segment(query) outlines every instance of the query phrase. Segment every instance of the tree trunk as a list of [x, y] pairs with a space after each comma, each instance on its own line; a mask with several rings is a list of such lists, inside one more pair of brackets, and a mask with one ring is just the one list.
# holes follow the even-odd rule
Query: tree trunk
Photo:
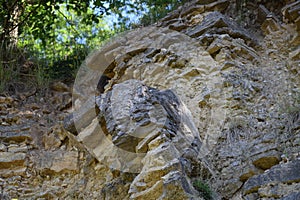
[[13, 59], [13, 56], [10, 55], [11, 51], [16, 48], [16, 46], [18, 39], [18, 33], [19, 29], [18, 24], [19, 23], [20, 11], [18, 3], [18, 0], [13, 0], [15, 1], [3, 1], [2, 4], [2, 10], [3, 8], [1, 15], [2, 18], [0, 26], [2, 28], [2, 32], [0, 34], [0, 57], [1, 61], [5, 63], [5, 62], [9, 62], [10, 59]]

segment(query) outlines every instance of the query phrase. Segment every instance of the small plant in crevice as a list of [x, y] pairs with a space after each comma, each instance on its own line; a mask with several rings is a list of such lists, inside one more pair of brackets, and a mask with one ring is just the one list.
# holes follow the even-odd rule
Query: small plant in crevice
[[48, 87], [50, 83], [48, 82], [50, 82], [50, 78], [48, 74], [46, 72], [45, 67], [44, 67], [40, 65], [38, 65], [34, 71], [33, 74], [34, 77], [36, 82], [36, 86], [41, 89], [44, 88]]
[[200, 180], [197, 180], [193, 182], [193, 185], [196, 190], [199, 191], [200, 195], [206, 200], [212, 200], [213, 198], [213, 193], [211, 189], [208, 184]]

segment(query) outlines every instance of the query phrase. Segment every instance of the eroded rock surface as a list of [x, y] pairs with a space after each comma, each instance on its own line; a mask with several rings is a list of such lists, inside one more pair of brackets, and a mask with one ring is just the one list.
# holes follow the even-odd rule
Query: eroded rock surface
[[[73, 114], [67, 117], [70, 104], [70, 91], [66, 85], [58, 83], [53, 86], [55, 97], [48, 98], [52, 103], [50, 108], [41, 102], [35, 104], [8, 97], [0, 97], [1, 124], [0, 131], [0, 198], [47, 199], [246, 199], [298, 199], [299, 195], [300, 102], [299, 55], [299, 1], [247, 1], [211, 0], [189, 2], [154, 25], [130, 31], [114, 39], [88, 58], [80, 71], [73, 88]], [[66, 130], [62, 128], [63, 118]], [[20, 113], [17, 106], [22, 107]]]
[[[122, 165], [120, 170], [134, 172], [135, 168], [140, 167], [139, 173], [135, 178], [130, 186], [130, 198], [135, 199], [163, 199], [178, 195], [177, 199], [185, 199], [200, 196], [194, 188], [193, 189], [191, 178], [195, 178], [199, 172], [195, 168], [199, 167], [200, 163], [196, 158], [201, 146], [199, 135], [185, 106], [178, 97], [171, 90], [160, 91], [146, 86], [139, 81], [135, 80], [130, 80], [114, 85], [112, 91], [107, 93], [99, 98], [97, 102], [100, 110], [100, 119], [112, 139], [112, 143], [123, 150], [113, 157], [116, 159], [113, 162], [117, 161]], [[104, 146], [99, 160], [103, 160], [106, 149]], [[124, 159], [128, 154], [133, 154], [130, 159]], [[88, 147], [89, 143], [84, 144]], [[177, 188], [173, 188], [175, 184]]]
[[[300, 160], [296, 160], [288, 163], [284, 163], [273, 167], [269, 170], [259, 175], [255, 176], [251, 178], [244, 184], [243, 189], [245, 195], [250, 193], [252, 197], [253, 196], [257, 196], [260, 198], [280, 198], [284, 199], [289, 198], [292, 196], [296, 197], [300, 193], [296, 194], [299, 189], [299, 185], [300, 177], [299, 173], [300, 167]], [[293, 184], [289, 187], [288, 184]]]

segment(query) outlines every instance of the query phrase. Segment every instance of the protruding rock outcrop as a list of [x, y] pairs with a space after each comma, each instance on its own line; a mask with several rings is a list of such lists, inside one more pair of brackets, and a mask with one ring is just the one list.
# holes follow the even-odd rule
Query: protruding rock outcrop
[[[125, 198], [142, 199], [161, 199], [174, 196], [170, 188], [176, 188], [178, 198], [186, 199], [198, 194], [192, 186], [196, 178], [210, 183], [215, 198], [251, 197], [251, 190], [243, 193], [243, 188], [252, 178], [262, 175], [270, 175], [264, 171], [274, 168], [287, 160], [294, 160], [299, 156], [297, 152], [299, 132], [297, 128], [282, 128], [288, 123], [290, 127], [298, 127], [298, 109], [295, 97], [298, 92], [299, 81], [295, 78], [300, 71], [294, 67], [298, 64], [296, 59], [298, 54], [293, 49], [293, 43], [277, 36], [289, 34], [292, 38], [297, 34], [293, 25], [297, 20], [292, 11], [298, 3], [293, 3], [282, 9], [287, 24], [283, 24], [277, 13], [281, 10], [268, 3], [237, 5], [221, 1], [191, 1], [178, 10], [173, 12], [158, 23], [159, 28], [152, 26], [131, 31], [109, 43], [89, 57], [75, 85], [76, 98], [75, 103], [78, 107], [78, 116], [84, 116], [89, 112], [93, 114], [93, 120], [82, 120], [90, 123], [84, 124], [76, 117], [79, 132], [75, 139], [93, 155], [101, 163], [105, 163], [109, 168], [124, 171], [132, 170], [138, 173], [125, 185], [129, 195]], [[185, 160], [183, 149], [192, 143], [187, 137], [186, 130], [178, 127], [178, 116], [183, 127], [192, 128], [201, 142], [197, 150], [188, 151], [189, 159]], [[239, 19], [251, 24], [242, 24], [231, 18], [234, 6], [240, 9], [255, 8], [256, 17], [239, 12]], [[282, 106], [278, 102], [288, 101], [285, 97], [279, 94], [290, 93], [294, 112], [282, 112]], [[192, 114], [182, 122], [183, 111], [179, 110], [178, 97]], [[290, 56], [291, 67], [282, 65], [285, 56]], [[99, 108], [94, 108], [95, 101], [88, 96], [99, 96], [96, 101]], [[291, 77], [294, 85], [290, 89], [286, 84]], [[93, 110], [82, 114], [86, 104], [90, 105], [87, 110]], [[105, 194], [109, 196], [110, 187], [105, 187]], [[172, 120], [167, 123], [163, 119], [171, 116]], [[280, 197], [287, 197], [291, 192], [287, 192]], [[94, 89], [90, 87], [86, 87], [87, 83], [94, 85]], [[271, 41], [272, 37], [277, 37], [278, 41]], [[196, 125], [184, 124], [188, 121]], [[154, 128], [159, 127], [163, 131], [158, 131]], [[283, 174], [287, 169], [281, 168]], [[277, 49], [282, 49], [279, 55]], [[177, 146], [178, 140], [182, 146]], [[246, 27], [253, 27], [251, 31]], [[168, 106], [163, 104], [168, 101]]]
[[[67, 117], [71, 100], [68, 86], [60, 83], [54, 84], [50, 95], [42, 98], [37, 96], [28, 98], [28, 102], [18, 101], [9, 97], [0, 97], [0, 198], [49, 199], [251, 199], [299, 199], [299, 160], [300, 116], [299, 99], [300, 93], [299, 64], [299, 1], [265, 1], [194, 0], [189, 2], [154, 25], [130, 31], [115, 38], [89, 56], [80, 69], [73, 89], [72, 114]], [[32, 103], [33, 98], [41, 99], [39, 103]], [[66, 130], [62, 128], [63, 117]], [[17, 106], [22, 108], [19, 113]]]
[[[259, 198], [275, 198], [288, 199], [292, 198], [296, 199], [300, 196], [299, 192], [300, 187], [298, 183], [300, 182], [300, 173], [299, 175], [300, 167], [300, 160], [296, 160], [288, 163], [283, 163], [279, 165], [273, 167], [269, 170], [260, 175], [254, 176], [245, 183], [243, 187], [243, 191], [246, 197], [250, 199], [254, 197]], [[246, 196], [250, 193], [249, 197]], [[289, 186], [290, 183], [293, 186]], [[288, 195], [285, 194], [288, 193]]]
[[[200, 163], [197, 159], [201, 145], [197, 130], [193, 122], [190, 112], [177, 96], [170, 90], [160, 91], [146, 86], [139, 81], [135, 80], [129, 80], [122, 83], [114, 85], [112, 90], [99, 98], [97, 102], [100, 110], [100, 117], [101, 123], [107, 131], [106, 137], [110, 137], [116, 147], [122, 149], [119, 155], [115, 155], [113, 162], [118, 162], [122, 165], [120, 171], [131, 171], [140, 166], [140, 170], [130, 186], [130, 198], [137, 199], [163, 199], [178, 195], [176, 199], [185, 199], [199, 196], [198, 192], [193, 188], [191, 179], [196, 177], [200, 173], [199, 168]], [[126, 159], [126, 155], [136, 153], [136, 158]], [[104, 160], [106, 148], [103, 148], [100, 161]], [[110, 162], [108, 166], [113, 166]]]

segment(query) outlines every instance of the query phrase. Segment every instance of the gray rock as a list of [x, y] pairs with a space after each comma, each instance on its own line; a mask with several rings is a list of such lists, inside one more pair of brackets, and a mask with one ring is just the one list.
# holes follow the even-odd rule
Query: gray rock
[[227, 33], [229, 35], [234, 38], [241, 38], [252, 43], [257, 43], [254, 38], [244, 29], [240, 27], [232, 20], [219, 12], [213, 12], [208, 15], [205, 18], [201, 24], [197, 25], [196, 26], [186, 30], [186, 34], [192, 37], [198, 37], [205, 34], [223, 34]]
[[78, 165], [78, 152], [73, 151], [65, 152], [61, 150], [51, 152], [47, 151], [40, 151], [32, 153], [32, 158], [34, 158], [34, 162], [36, 166], [37, 171], [39, 171], [39, 173], [49, 175], [57, 173], [75, 172], [79, 170]]
[[289, 183], [296, 183], [300, 181], [300, 172], [299, 174], [300, 168], [300, 160], [296, 160], [288, 163], [277, 165], [273, 167], [264, 173], [253, 177], [247, 180], [243, 187], [244, 194], [248, 194], [256, 191], [261, 187], [268, 184]]
[[[198, 133], [187, 110], [176, 94], [170, 90], [165, 90], [161, 91], [147, 86], [137, 80], [128, 80], [118, 84], [114, 85], [112, 90], [96, 98], [96, 102], [99, 109], [98, 121], [94, 120], [92, 124], [78, 134], [77, 139], [101, 162], [106, 162], [105, 157], [108, 161], [108, 166], [116, 166], [118, 162], [123, 170], [132, 170], [141, 167], [141, 171], [131, 184], [130, 189], [131, 198], [141, 199], [150, 198], [168, 197], [174, 195], [175, 187], [178, 195], [182, 195], [182, 198], [186, 198], [199, 195], [193, 187], [190, 178], [198, 176], [200, 163], [197, 158], [201, 145], [201, 141], [197, 137]], [[102, 140], [106, 140], [111, 137], [111, 142], [115, 147], [105, 144]], [[114, 161], [109, 161], [105, 155], [115, 155]], [[101, 126], [104, 134], [100, 135], [97, 122]], [[130, 160], [123, 159], [130, 156]], [[118, 150], [124, 153], [119, 155]], [[139, 158], [142, 152], [143, 156]], [[147, 188], [143, 187], [148, 184]]]
[[2, 141], [6, 143], [13, 142], [20, 143], [28, 141], [28, 142], [32, 141], [32, 136], [31, 138], [30, 132], [26, 131], [21, 131], [23, 132], [9, 132], [1, 133], [0, 136], [0, 141]]
[[[181, 119], [178, 112], [179, 102], [175, 94], [169, 90], [161, 91], [143, 85], [138, 81], [131, 80], [114, 86], [112, 92], [108, 92], [105, 96], [99, 97], [97, 101], [100, 111], [100, 120], [103, 115], [108, 132], [112, 135], [112, 142], [121, 148], [135, 152], [135, 149], [138, 143], [154, 130], [157, 126], [161, 126], [163, 135], [164, 133], [170, 138], [176, 136], [176, 133], [180, 124]], [[162, 115], [156, 115], [158, 114], [164, 114]]]
[[281, 200], [295, 200], [300, 199], [300, 192], [294, 192], [286, 196], [281, 198]]
[[95, 117], [97, 113], [97, 109], [95, 107], [95, 98], [90, 96], [84, 104], [80, 106], [80, 108], [73, 113], [64, 118], [64, 128], [68, 131], [75, 135], [77, 135], [80, 130], [88, 126]]
[[0, 152], [0, 169], [6, 169], [13, 168], [26, 165], [25, 164], [25, 159], [26, 155], [25, 153], [21, 153], [5, 152]]

